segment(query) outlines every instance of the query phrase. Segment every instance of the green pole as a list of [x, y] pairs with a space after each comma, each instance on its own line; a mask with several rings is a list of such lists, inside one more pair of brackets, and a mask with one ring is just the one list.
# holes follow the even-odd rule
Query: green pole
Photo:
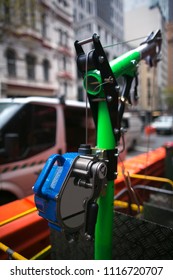
[[[112, 181], [108, 181], [106, 189], [104, 194], [99, 197], [98, 202], [99, 208], [98, 215], [95, 232], [95, 260], [107, 260], [112, 259], [112, 250], [113, 228], [113, 211], [114, 189], [114, 180], [110, 180]], [[98, 105], [98, 112], [97, 135], [97, 148], [108, 150], [111, 150], [115, 148], [117, 144], [114, 136], [109, 113], [106, 101], [101, 101]], [[137, 64], [140, 59], [140, 53], [137, 51], [132, 51], [110, 62], [111, 69], [116, 77], [129, 72], [132, 76]], [[89, 71], [85, 77], [88, 81], [89, 86], [88, 86], [87, 90], [89, 94], [96, 95], [104, 96], [104, 94], [101, 87], [97, 86], [97, 84], [101, 84], [101, 77], [99, 71]], [[84, 80], [84, 87], [85, 85], [85, 78]], [[115, 168], [116, 171], [116, 165]]]
[[[95, 260], [106, 260], [112, 259], [112, 243], [113, 221], [113, 209], [114, 187], [114, 180], [110, 181], [109, 180], [106, 188], [106, 191], [98, 200], [99, 209], [98, 214], [95, 233]], [[98, 116], [97, 139], [97, 148], [104, 149], [115, 149], [115, 140], [108, 110], [106, 102], [99, 102], [98, 112]]]
[[[105, 193], [99, 197], [98, 202], [99, 208], [98, 215], [95, 232], [95, 260], [108, 260], [112, 259], [112, 250], [113, 228], [113, 212], [114, 190], [114, 180], [110, 180], [112, 181], [108, 181]], [[108, 150], [111, 150], [115, 148], [117, 144], [114, 136], [107, 104], [105, 101], [100, 101], [98, 107], [98, 112], [97, 135], [97, 148]], [[116, 77], [120, 75], [131, 70], [131, 75], [132, 75], [140, 58], [140, 53], [136, 51], [132, 51], [125, 55], [124, 55], [117, 59], [113, 60], [110, 65]], [[101, 84], [101, 79], [99, 71], [92, 71], [87, 75], [93, 75], [94, 80], [91, 80], [91, 84], [95, 81], [95, 77], [99, 84]], [[95, 95], [99, 93], [101, 97], [104, 95], [100, 86], [95, 90], [96, 86], [94, 84], [94, 91], [92, 86], [92, 89], [88, 91], [91, 94]], [[89, 78], [89, 76], [86, 77]], [[85, 80], [84, 83], [85, 86]], [[116, 165], [115, 168], [116, 171]]]

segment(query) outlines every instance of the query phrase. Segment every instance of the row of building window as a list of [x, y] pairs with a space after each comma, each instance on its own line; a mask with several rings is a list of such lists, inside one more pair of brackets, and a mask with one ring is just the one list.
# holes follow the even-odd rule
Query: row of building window
[[[23, 0], [19, 0], [18, 4], [17, 6], [17, 1], [3, 0], [2, 4], [1, 3], [2, 0], [0, 0], [0, 19], [6, 24], [12, 25], [14, 26], [21, 27], [26, 26], [24, 27], [30, 28], [36, 31], [40, 31], [43, 38], [47, 38], [48, 34], [48, 17], [44, 9], [38, 6], [35, 0], [29, 1]], [[64, 31], [57, 27], [55, 31], [58, 31], [59, 41], [58, 43], [62, 45], [68, 45], [69, 35], [67, 31]], [[60, 4], [61, 2], [64, 6], [68, 6], [68, 5], [67, 1], [59, 1]], [[37, 26], [38, 24], [39, 22], [39, 26]]]
[[94, 13], [93, 12], [93, 5], [92, 1], [88, 0], [86, 2], [86, 4], [84, 0], [78, 0], [78, 4], [81, 8], [85, 8], [85, 3], [86, 5], [86, 11], [90, 14]]
[[[6, 53], [7, 65], [8, 74], [10, 77], [14, 77], [17, 75], [16, 70], [16, 54], [15, 50], [11, 49], [7, 49]], [[29, 80], [35, 80], [35, 72], [36, 62], [36, 58], [34, 55], [28, 54], [27, 54], [25, 58], [26, 64], [27, 76]], [[45, 81], [49, 81], [49, 70], [50, 64], [48, 60], [46, 59], [45, 58], [42, 62], [43, 72], [43, 77]]]

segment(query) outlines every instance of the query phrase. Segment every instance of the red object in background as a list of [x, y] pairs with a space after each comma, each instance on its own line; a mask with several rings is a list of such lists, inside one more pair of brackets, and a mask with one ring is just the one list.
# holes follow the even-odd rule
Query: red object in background
[[146, 135], [148, 135], [156, 133], [156, 129], [150, 125], [146, 126], [144, 130]]

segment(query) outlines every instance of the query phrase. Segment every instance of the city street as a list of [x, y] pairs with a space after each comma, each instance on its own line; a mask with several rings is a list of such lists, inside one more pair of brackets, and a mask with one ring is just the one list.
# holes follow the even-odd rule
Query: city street
[[126, 158], [130, 158], [139, 154], [144, 153], [162, 146], [167, 142], [173, 142], [173, 135], [161, 135], [153, 134], [148, 136], [143, 133], [141, 137], [141, 141], [139, 143], [135, 148], [136, 149], [132, 151], [128, 151], [127, 154]]

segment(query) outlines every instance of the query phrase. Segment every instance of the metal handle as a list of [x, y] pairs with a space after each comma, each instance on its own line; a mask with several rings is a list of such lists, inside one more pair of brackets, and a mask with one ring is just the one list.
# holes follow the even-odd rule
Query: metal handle
[[34, 193], [41, 193], [41, 189], [47, 177], [56, 161], [59, 161], [63, 166], [63, 162], [64, 163], [62, 159], [64, 158], [58, 154], [54, 154], [50, 156], [45, 165], [42, 171], [35, 184], [33, 189], [34, 191]]
[[78, 42], [79, 45], [83, 45], [89, 43], [93, 41], [93, 38], [92, 37], [79, 41]]

